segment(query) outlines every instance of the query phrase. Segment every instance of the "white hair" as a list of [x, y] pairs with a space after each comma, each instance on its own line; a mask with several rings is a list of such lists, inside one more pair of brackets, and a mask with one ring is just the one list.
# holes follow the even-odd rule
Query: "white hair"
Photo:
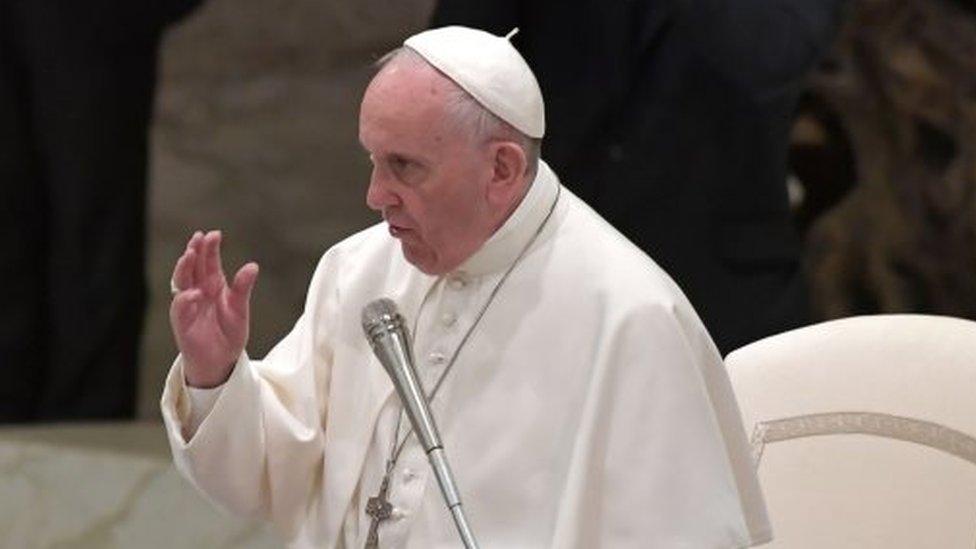
[[[451, 83], [450, 94], [447, 100], [447, 108], [449, 115], [462, 131], [466, 131], [476, 142], [485, 143], [494, 140], [504, 140], [514, 142], [521, 147], [526, 157], [527, 163], [525, 172], [531, 179], [536, 174], [540, 157], [541, 139], [532, 138], [526, 135], [488, 110], [466, 91], [448, 78]], [[428, 67], [442, 74], [415, 51], [407, 47], [399, 47], [384, 55], [376, 62], [376, 66], [380, 69], [393, 62], [410, 64]]]

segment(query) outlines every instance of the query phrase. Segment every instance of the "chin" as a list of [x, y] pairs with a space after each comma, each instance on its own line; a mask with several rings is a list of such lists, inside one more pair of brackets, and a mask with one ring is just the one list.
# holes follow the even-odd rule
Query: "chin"
[[425, 274], [435, 276], [445, 273], [440, 267], [434, 255], [426, 250], [420, 250], [406, 243], [401, 242], [401, 249], [406, 261]]

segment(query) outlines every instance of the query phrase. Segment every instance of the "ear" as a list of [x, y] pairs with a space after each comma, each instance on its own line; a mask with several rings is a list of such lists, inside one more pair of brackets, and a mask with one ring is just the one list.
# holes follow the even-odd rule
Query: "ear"
[[490, 148], [492, 159], [492, 176], [487, 189], [487, 199], [491, 205], [506, 209], [524, 193], [527, 164], [528, 160], [524, 151], [519, 145], [511, 141], [498, 141], [490, 144]]

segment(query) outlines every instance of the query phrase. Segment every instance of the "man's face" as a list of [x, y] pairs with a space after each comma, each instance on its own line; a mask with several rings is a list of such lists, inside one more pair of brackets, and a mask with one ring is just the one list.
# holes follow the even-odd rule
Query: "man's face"
[[487, 186], [492, 176], [492, 163], [487, 147], [473, 142], [473, 138], [452, 120], [446, 109], [451, 82], [431, 68], [411, 63], [399, 63], [395, 60], [382, 69], [369, 85], [361, 105], [359, 139], [372, 160], [373, 168], [366, 201], [371, 209], [381, 212], [393, 237], [400, 240], [403, 253], [408, 261], [427, 274], [440, 275], [455, 269], [481, 246], [493, 231], [491, 210], [487, 200]]

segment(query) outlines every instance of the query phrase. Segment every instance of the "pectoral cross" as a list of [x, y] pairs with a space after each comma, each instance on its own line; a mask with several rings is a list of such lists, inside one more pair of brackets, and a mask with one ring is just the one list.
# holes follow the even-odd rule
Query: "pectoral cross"
[[393, 507], [387, 499], [387, 495], [389, 480], [389, 476], [387, 473], [383, 478], [379, 492], [377, 496], [369, 497], [365, 511], [372, 519], [365, 544], [364, 549], [378, 549], [378, 528], [381, 522], [386, 520], [391, 517]]

